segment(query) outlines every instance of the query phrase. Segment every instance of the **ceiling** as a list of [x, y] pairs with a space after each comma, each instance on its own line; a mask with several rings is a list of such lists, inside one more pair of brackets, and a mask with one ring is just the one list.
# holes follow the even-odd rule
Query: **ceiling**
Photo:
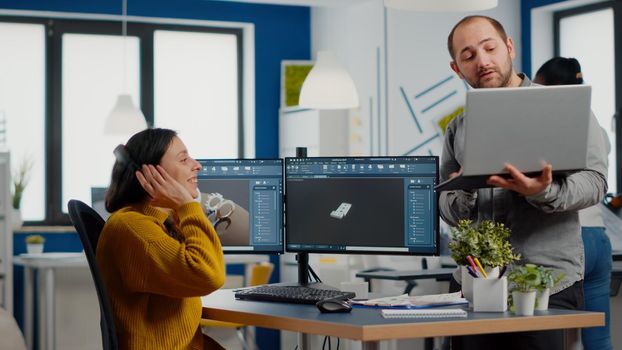
[[275, 4], [282, 5], [307, 6], [316, 7], [341, 7], [350, 5], [358, 3], [362, 3], [371, 0], [220, 0], [224, 1], [243, 2], [250, 3]]

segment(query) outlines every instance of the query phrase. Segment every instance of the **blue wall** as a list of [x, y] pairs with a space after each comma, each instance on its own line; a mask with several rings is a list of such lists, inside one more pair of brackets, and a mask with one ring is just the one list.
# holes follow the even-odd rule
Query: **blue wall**
[[522, 71], [528, 76], [532, 77], [531, 56], [531, 10], [535, 8], [565, 1], [567, 0], [521, 0], [521, 29], [522, 51]]
[[[233, 2], [193, 0], [133, 0], [128, 2], [127, 14], [131, 16], [242, 22], [253, 23], [255, 27], [255, 90], [256, 120], [255, 125], [256, 157], [261, 158], [278, 157], [278, 116], [280, 80], [280, 61], [287, 59], [297, 59], [306, 60], [310, 58], [310, 11], [309, 7], [247, 4]], [[5, 9], [88, 13], [93, 14], [107, 14], [118, 15], [122, 13], [120, 0], [0, 0], [0, 8]]]

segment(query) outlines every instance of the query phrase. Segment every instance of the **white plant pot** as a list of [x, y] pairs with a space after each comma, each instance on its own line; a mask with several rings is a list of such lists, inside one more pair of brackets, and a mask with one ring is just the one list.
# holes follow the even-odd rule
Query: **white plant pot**
[[[469, 303], [469, 307], [473, 307], [473, 281], [474, 277], [471, 276], [465, 266], [461, 266], [461, 285], [462, 293], [464, 297]], [[499, 270], [498, 266], [493, 268], [485, 268], [488, 278], [498, 278], [499, 274]]]
[[538, 290], [536, 293], [536, 298], [537, 302], [535, 308], [535, 310], [543, 311], [548, 310], [549, 298], [550, 294], [550, 290], [551, 289], [547, 288], [539, 292]]
[[521, 316], [532, 316], [534, 313], [536, 295], [536, 291], [526, 292], [513, 291], [512, 294], [513, 298], [513, 302], [515, 309], [515, 314]]
[[27, 247], [27, 253], [30, 254], [39, 254], [43, 253], [43, 250], [44, 244], [27, 244], [26, 249]]
[[20, 209], [11, 208], [10, 218], [11, 222], [11, 226], [14, 232], [22, 228], [23, 222], [21, 211]]

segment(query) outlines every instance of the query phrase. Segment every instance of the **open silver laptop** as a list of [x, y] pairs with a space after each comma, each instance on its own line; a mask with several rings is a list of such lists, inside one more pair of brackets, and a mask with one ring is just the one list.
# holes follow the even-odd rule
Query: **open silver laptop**
[[505, 163], [510, 163], [526, 174], [538, 174], [546, 163], [552, 164], [554, 173], [577, 170], [586, 168], [587, 140], [590, 115], [591, 87], [586, 85], [566, 85], [564, 86], [540, 86], [516, 88], [500, 88], [478, 89], [468, 91], [466, 96], [465, 117], [465, 135], [463, 169], [462, 174], [436, 186], [437, 190], [469, 189], [491, 187], [485, 183], [490, 175], [508, 174], [503, 169]]

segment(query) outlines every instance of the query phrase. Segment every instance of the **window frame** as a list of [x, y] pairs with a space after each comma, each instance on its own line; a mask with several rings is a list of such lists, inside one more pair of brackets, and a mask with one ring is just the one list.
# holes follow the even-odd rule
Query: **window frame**
[[615, 87], [616, 91], [615, 96], [615, 129], [616, 141], [614, 146], [616, 151], [616, 158], [615, 162], [616, 174], [616, 187], [618, 192], [622, 192], [622, 93], [622, 25], [622, 4], [618, 1], [605, 1], [607, 2], [596, 3], [564, 10], [557, 11], [553, 12], [553, 24], [554, 56], [560, 56], [560, 21], [565, 18], [611, 8], [614, 15], [614, 43]]
[[[44, 143], [45, 175], [45, 219], [41, 221], [25, 221], [26, 225], [71, 225], [68, 214], [62, 212], [67, 203], [62, 203], [62, 40], [63, 34], [122, 35], [121, 20], [81, 19], [74, 19], [31, 17], [20, 17], [0, 15], [0, 22], [31, 23], [45, 25], [46, 34], [45, 45], [45, 102], [44, 129], [45, 139]], [[149, 127], [154, 125], [154, 31], [161, 30], [224, 34], [231, 34], [236, 37], [237, 57], [238, 137], [238, 157], [243, 159], [244, 151], [244, 70], [244, 37], [243, 28], [156, 23], [152, 22], [127, 21], [127, 36], [139, 36], [140, 94], [140, 105]]]

